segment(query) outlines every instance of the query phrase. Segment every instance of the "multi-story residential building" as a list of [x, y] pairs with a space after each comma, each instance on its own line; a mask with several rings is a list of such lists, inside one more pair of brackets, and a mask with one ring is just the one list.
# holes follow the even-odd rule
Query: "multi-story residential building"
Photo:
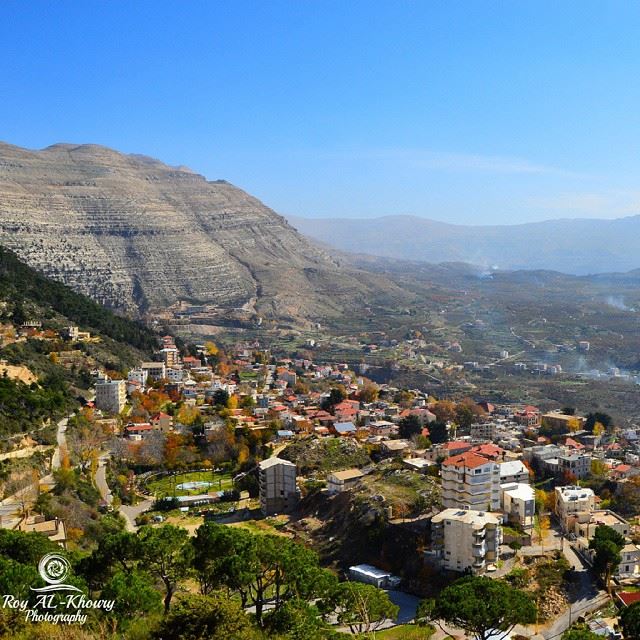
[[148, 376], [148, 371], [140, 368], [131, 369], [128, 374], [128, 381], [133, 382], [137, 382], [143, 388], [146, 384]]
[[157, 362], [154, 361], [150, 362], [143, 362], [140, 367], [142, 370], [146, 370], [149, 378], [158, 380], [166, 377], [166, 366], [164, 362]]
[[585, 421], [584, 417], [572, 415], [568, 415], [558, 412], [549, 412], [541, 416], [541, 422], [542, 426], [552, 429], [568, 432], [571, 423], [576, 423], [579, 429], [581, 429]]
[[496, 439], [498, 426], [495, 422], [491, 421], [486, 422], [473, 423], [470, 427], [470, 434], [473, 440], [478, 441], [492, 441]]
[[577, 486], [563, 486], [555, 488], [556, 500], [556, 512], [564, 529], [570, 531], [572, 531], [577, 523], [585, 523], [589, 521], [595, 505], [595, 496], [593, 490]]
[[185, 373], [179, 364], [178, 366], [166, 367], [166, 377], [169, 381], [174, 382], [180, 382], [184, 379]]
[[630, 542], [628, 542], [623, 548], [620, 553], [621, 557], [621, 561], [618, 567], [617, 574], [618, 577], [623, 578], [637, 577], [640, 573], [640, 547]]
[[259, 462], [259, 488], [261, 509], [264, 516], [291, 511], [298, 502], [298, 492], [296, 482], [296, 465], [292, 462], [275, 457]]
[[529, 483], [530, 476], [528, 468], [519, 460], [514, 460], [505, 462], [499, 464], [500, 481], [501, 485], [515, 483]]
[[178, 364], [180, 360], [179, 354], [179, 350], [173, 345], [169, 345], [161, 349], [160, 353], [162, 356], [164, 362], [167, 367], [172, 367]]
[[503, 511], [508, 522], [512, 523], [521, 527], [525, 532], [531, 530], [534, 524], [535, 506], [535, 491], [529, 484], [521, 483], [502, 484], [502, 499]]
[[594, 537], [596, 528], [603, 525], [610, 527], [620, 534], [626, 537], [629, 536], [630, 528], [628, 521], [612, 511], [608, 510], [595, 510], [590, 515], [589, 521], [581, 522], [576, 522], [573, 532], [577, 536], [590, 540]]
[[502, 532], [501, 528], [502, 518], [500, 514], [473, 510], [451, 508], [443, 511], [432, 518], [432, 547], [435, 554], [445, 569], [456, 571], [464, 571], [469, 570], [475, 574], [482, 573], [486, 570], [487, 564], [496, 562], [499, 558], [499, 547], [502, 541]]
[[575, 454], [571, 455], [563, 455], [558, 458], [558, 471], [560, 475], [570, 476], [574, 479], [581, 479], [590, 475], [591, 471], [591, 456], [582, 454]]
[[100, 410], [115, 414], [119, 414], [123, 409], [126, 403], [126, 381], [122, 380], [109, 380], [96, 383], [95, 388], [96, 395], [95, 400], [96, 407]]
[[461, 508], [465, 507], [481, 511], [500, 511], [500, 476], [498, 464], [471, 452], [467, 452], [460, 455], [448, 457], [442, 464], [441, 470], [442, 480], [442, 495], [444, 508]]

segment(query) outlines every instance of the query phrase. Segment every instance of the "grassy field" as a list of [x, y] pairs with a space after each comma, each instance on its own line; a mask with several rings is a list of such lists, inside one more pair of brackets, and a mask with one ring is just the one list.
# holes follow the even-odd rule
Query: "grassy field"
[[[147, 483], [147, 487], [151, 492], [159, 497], [193, 495], [211, 492], [228, 490], [233, 489], [231, 475], [227, 473], [218, 473], [211, 471], [196, 471], [177, 474], [151, 480]], [[206, 482], [213, 483], [209, 486], [202, 486], [192, 489], [178, 489], [178, 485], [188, 482]]]
[[376, 639], [383, 640], [429, 640], [435, 631], [434, 627], [430, 626], [421, 627], [416, 625], [406, 625], [399, 625], [395, 627], [375, 632]]

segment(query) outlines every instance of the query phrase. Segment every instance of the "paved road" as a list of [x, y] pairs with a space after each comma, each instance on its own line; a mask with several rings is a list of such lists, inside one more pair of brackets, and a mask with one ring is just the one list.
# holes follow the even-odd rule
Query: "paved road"
[[153, 499], [145, 499], [134, 505], [120, 505], [119, 511], [124, 518], [126, 523], [126, 530], [132, 532], [136, 532], [138, 528], [135, 524], [135, 519], [146, 510], [150, 509], [153, 504]]
[[[118, 511], [124, 518], [127, 531], [132, 532], [138, 531], [134, 520], [142, 513], [150, 508], [153, 503], [153, 499], [145, 499], [134, 505], [120, 505]], [[98, 467], [95, 478], [95, 483], [100, 493], [103, 500], [110, 506], [113, 501], [113, 496], [106, 480], [106, 465], [109, 459], [109, 454], [104, 454], [100, 457]]]
[[56, 448], [52, 457], [52, 470], [56, 470], [60, 468], [61, 462], [61, 458], [60, 454], [61, 448], [66, 448], [66, 433], [68, 422], [68, 418], [64, 418], [58, 422], [58, 427], [56, 436], [57, 444]]
[[109, 459], [108, 455], [102, 455], [99, 460], [99, 465], [96, 472], [95, 481], [97, 487], [103, 499], [107, 505], [111, 505], [113, 501], [113, 497], [106, 480], [106, 465]]
[[[0, 502], [0, 518], [4, 520], [17, 520], [19, 514], [24, 507], [35, 502], [37, 495], [33, 485], [29, 485], [17, 491]], [[57, 444], [52, 457], [52, 471], [60, 467], [60, 446], [66, 446], [65, 432], [67, 427], [68, 418], [64, 418], [58, 422], [57, 436]], [[55, 482], [52, 473], [40, 479], [40, 484], [45, 485], [54, 486]]]
[[565, 613], [556, 618], [552, 624], [541, 633], [548, 640], [559, 638], [564, 631], [579, 617], [596, 610], [606, 604], [609, 599], [607, 593], [598, 587], [595, 578], [591, 572], [589, 567], [567, 542], [563, 548], [564, 555], [576, 573], [577, 587], [576, 586], [577, 597]]

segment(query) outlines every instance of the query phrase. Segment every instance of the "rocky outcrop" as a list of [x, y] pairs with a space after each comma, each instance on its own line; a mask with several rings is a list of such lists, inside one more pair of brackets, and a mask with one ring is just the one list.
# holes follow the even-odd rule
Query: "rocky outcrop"
[[[179, 300], [233, 307], [243, 305], [255, 297], [257, 313], [270, 317], [324, 317], [341, 314], [344, 308], [368, 303], [381, 292], [373, 276], [345, 270], [296, 232], [284, 219], [256, 199], [225, 181], [211, 182], [187, 169], [171, 167], [145, 156], [127, 155], [96, 145], [57, 144], [40, 151], [31, 151], [0, 143], [0, 243], [12, 249], [31, 266], [106, 305], [135, 315], [149, 309], [160, 308]], [[399, 293], [385, 284], [384, 297]]]

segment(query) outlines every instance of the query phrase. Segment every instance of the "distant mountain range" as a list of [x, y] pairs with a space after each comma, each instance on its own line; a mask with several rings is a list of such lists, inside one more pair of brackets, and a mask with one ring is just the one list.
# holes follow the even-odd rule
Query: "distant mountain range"
[[475, 226], [454, 225], [413, 216], [388, 216], [370, 219], [303, 218], [289, 216], [289, 221], [300, 232], [310, 238], [342, 251], [407, 260], [415, 260], [433, 263], [448, 262], [464, 262], [488, 268], [495, 267], [505, 270], [526, 270], [545, 269], [578, 275], [612, 272], [623, 272], [640, 267], [640, 215], [613, 220], [591, 219], [563, 219], [517, 225]]

